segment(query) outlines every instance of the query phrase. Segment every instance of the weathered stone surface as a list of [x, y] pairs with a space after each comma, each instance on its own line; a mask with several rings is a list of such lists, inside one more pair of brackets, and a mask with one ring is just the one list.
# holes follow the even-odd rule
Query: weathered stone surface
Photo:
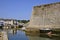
[[60, 28], [60, 2], [56, 2], [58, 3], [53, 3], [44, 5], [38, 6], [34, 6], [33, 11], [31, 18], [30, 23], [28, 27], [29, 28], [39, 28], [37, 29], [44, 28]]

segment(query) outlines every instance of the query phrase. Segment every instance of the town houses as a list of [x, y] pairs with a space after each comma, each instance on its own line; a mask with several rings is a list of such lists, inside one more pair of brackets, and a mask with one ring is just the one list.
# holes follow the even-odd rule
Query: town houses
[[[13, 26], [17, 26], [18, 22], [16, 19], [8, 19], [0, 18], [0, 26], [5, 25], [3, 26], [5, 27], [9, 26], [9, 27]], [[1, 25], [1, 24], [2, 24], [3, 25]]]

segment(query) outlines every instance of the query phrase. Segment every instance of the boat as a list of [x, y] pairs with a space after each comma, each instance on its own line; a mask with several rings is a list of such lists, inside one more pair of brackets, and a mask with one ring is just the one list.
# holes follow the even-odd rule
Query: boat
[[40, 33], [45, 33], [52, 32], [52, 30], [48, 28], [42, 28], [44, 29], [40, 29]]

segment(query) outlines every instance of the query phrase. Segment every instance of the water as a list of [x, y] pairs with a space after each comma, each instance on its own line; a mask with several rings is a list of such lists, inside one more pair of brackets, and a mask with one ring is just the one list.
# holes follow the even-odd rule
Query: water
[[23, 32], [25, 31], [17, 30], [8, 30], [8, 39], [11, 40], [60, 40], [60, 37], [56, 36], [50, 37], [45, 35], [41, 35], [40, 33], [40, 35], [29, 33]]
[[9, 30], [8, 35], [8, 39], [11, 40], [29, 40], [27, 36], [24, 34], [26, 33], [20, 30]]

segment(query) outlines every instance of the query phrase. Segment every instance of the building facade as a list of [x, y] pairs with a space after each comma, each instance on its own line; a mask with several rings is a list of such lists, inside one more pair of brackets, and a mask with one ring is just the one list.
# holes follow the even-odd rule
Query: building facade
[[6, 19], [0, 18], [0, 23], [3, 23], [5, 25], [16, 25], [17, 24], [17, 20], [13, 19]]

